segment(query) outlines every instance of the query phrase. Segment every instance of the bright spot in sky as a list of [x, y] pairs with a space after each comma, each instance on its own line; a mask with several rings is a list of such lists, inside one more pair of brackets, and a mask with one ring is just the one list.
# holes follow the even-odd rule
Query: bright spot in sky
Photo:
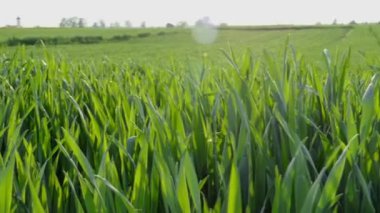
[[197, 23], [192, 29], [192, 34], [193, 38], [199, 43], [202, 44], [209, 44], [213, 43], [216, 39], [218, 34], [217, 28], [212, 24], [208, 18], [205, 18], [201, 20], [197, 22]]
[[216, 28], [212, 26], [195, 26], [192, 30], [192, 34], [194, 38], [198, 43], [203, 44], [210, 44], [214, 42], [216, 40], [217, 36], [218, 33]]

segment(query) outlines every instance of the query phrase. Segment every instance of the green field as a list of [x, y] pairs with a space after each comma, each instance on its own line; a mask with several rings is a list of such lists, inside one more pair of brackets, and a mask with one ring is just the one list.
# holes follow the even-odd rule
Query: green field
[[[189, 29], [106, 29], [0, 29], [0, 157], [0, 212], [273, 212], [376, 212], [380, 210], [380, 48], [376, 33], [380, 33], [380, 27], [364, 25], [350, 26], [263, 28], [247, 27], [220, 29], [216, 42], [206, 45], [196, 44]], [[7, 46], [6, 41], [11, 38], [51, 37], [102, 36], [105, 40], [96, 44], [82, 44], [50, 45]], [[113, 36], [126, 34], [134, 36], [127, 41], [110, 41]], [[136, 36], [147, 32], [151, 34], [146, 37]]]
[[[376, 32], [380, 32], [380, 25], [355, 25], [353, 26], [332, 26], [309, 28], [304, 29], [292, 26], [283, 28], [268, 28], [271, 29], [252, 27], [233, 27], [219, 30], [217, 40], [212, 44], [206, 45], [198, 44], [194, 39], [190, 29], [166, 29], [162, 28], [152, 29], [93, 29], [89, 28], [77, 29], [44, 28], [40, 29], [0, 29], [0, 43], [12, 37], [22, 38], [29, 37], [49, 37], [60, 36], [64, 37], [83, 36], [101, 36], [106, 39], [116, 35], [128, 35], [135, 36], [140, 33], [149, 32], [151, 36], [144, 38], [133, 38], [125, 42], [106, 42], [98, 44], [78, 45], [47, 45], [49, 50], [71, 60], [86, 60], [91, 59], [97, 61], [102, 60], [107, 57], [116, 62], [124, 62], [129, 59], [150, 64], [170, 64], [172, 60], [181, 61], [199, 62], [205, 53], [214, 62], [225, 61], [220, 49], [233, 49], [236, 55], [241, 55], [247, 51], [251, 51], [254, 56], [261, 56], [264, 50], [268, 51], [276, 56], [281, 55], [288, 37], [291, 45], [302, 55], [307, 59], [315, 61], [321, 60], [322, 50], [326, 48], [333, 53], [345, 51], [349, 48], [352, 48], [353, 63], [361, 63], [366, 62], [359, 53], [364, 52], [371, 57], [378, 54], [380, 50], [376, 40], [369, 31], [370, 26]], [[27, 49], [38, 54], [41, 49], [32, 47]], [[165, 32], [165, 35], [157, 36], [161, 32]]]

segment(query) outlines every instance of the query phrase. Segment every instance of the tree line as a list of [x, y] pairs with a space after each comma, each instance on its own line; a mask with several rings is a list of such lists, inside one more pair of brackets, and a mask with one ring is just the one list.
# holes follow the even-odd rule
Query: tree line
[[[128, 20], [123, 23], [117, 22], [112, 22], [108, 24], [103, 20], [100, 20], [91, 24], [88, 23], [86, 19], [78, 17], [71, 17], [67, 18], [62, 18], [59, 24], [59, 27], [64, 28], [84, 28], [88, 27], [97, 28], [119, 28], [123, 27], [126, 28], [130, 28], [134, 27], [132, 24], [132, 22]], [[187, 22], [183, 21], [181, 21], [176, 24], [168, 23], [166, 25], [167, 28], [172, 28], [176, 27], [183, 28], [189, 27], [188, 26]], [[137, 26], [141, 28], [146, 28], [146, 22], [144, 21], [137, 25]]]

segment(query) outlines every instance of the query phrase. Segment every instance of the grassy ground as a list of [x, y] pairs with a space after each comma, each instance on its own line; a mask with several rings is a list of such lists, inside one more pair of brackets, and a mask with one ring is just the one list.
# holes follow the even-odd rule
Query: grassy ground
[[[331, 52], [344, 51], [352, 47], [352, 62], [357, 64], [365, 62], [359, 53], [364, 52], [371, 56], [380, 53], [380, 49], [377, 45], [376, 41], [369, 31], [370, 26], [366, 25], [351, 26], [338, 27], [312, 28], [308, 29], [298, 28], [273, 29], [269, 30], [252, 28], [231, 28], [220, 30], [216, 41], [212, 44], [206, 45], [198, 44], [194, 39], [190, 30], [182, 29], [65, 29], [0, 29], [0, 43], [11, 37], [25, 38], [23, 37], [34, 37], [61, 36], [65, 37], [80, 36], [102, 36], [106, 39], [116, 35], [136, 35], [143, 32], [150, 32], [152, 35], [146, 38], [134, 38], [128, 41], [122, 42], [109, 42], [97, 44], [79, 45], [68, 45], [48, 46], [48, 49], [58, 54], [71, 60], [80, 60], [85, 59], [102, 60], [105, 56], [115, 61], [124, 61], [128, 59], [154, 64], [168, 64], [173, 59], [183, 61], [189, 60], [199, 62], [205, 54], [214, 62], [222, 61], [223, 56], [219, 50], [232, 48], [238, 55], [242, 55], [245, 51], [249, 50], [255, 55], [260, 56], [264, 50], [268, 51], [275, 55], [280, 54], [286, 40], [289, 36], [290, 42], [297, 50], [301, 54], [306, 58], [312, 60], [320, 60], [322, 55], [322, 50], [327, 47]], [[40, 48], [36, 47], [28, 47], [27, 49], [37, 54], [41, 53]], [[380, 26], [373, 25], [374, 30], [380, 32]], [[169, 34], [161, 36], [156, 35], [160, 32], [165, 32]], [[14, 48], [6, 49], [12, 51]]]
[[[370, 36], [367, 26], [359, 26], [352, 29], [340, 28], [296, 30], [222, 30], [216, 43], [209, 45], [195, 44], [187, 30], [165, 37], [151, 37], [116, 43], [105, 43], [93, 45], [65, 45], [44, 49], [40, 47], [4, 48], [0, 56], [0, 146], [0, 212], [232, 212], [377, 212], [380, 208], [380, 82], [380, 58], [377, 54], [376, 38]], [[348, 49], [337, 54], [326, 50], [321, 53], [324, 47]], [[360, 49], [370, 53], [362, 59], [356, 59]], [[293, 52], [292, 44], [305, 54], [305, 58]], [[229, 42], [235, 51], [221, 51], [217, 48], [227, 48]], [[289, 32], [291, 36], [289, 43], [285, 42]], [[251, 52], [245, 52], [247, 47], [253, 48]], [[266, 48], [272, 53], [261, 53]], [[57, 56], [57, 50], [65, 57]], [[194, 63], [187, 63], [191, 57]], [[347, 45], [353, 46], [350, 52]]]

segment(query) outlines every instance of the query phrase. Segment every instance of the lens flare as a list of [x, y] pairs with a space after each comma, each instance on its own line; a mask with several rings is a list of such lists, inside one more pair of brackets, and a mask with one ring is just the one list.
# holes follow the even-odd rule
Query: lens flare
[[217, 38], [218, 32], [217, 28], [207, 20], [199, 20], [192, 30], [192, 35], [193, 37], [198, 43], [203, 44], [210, 44], [214, 42], [215, 42], [216, 38]]

